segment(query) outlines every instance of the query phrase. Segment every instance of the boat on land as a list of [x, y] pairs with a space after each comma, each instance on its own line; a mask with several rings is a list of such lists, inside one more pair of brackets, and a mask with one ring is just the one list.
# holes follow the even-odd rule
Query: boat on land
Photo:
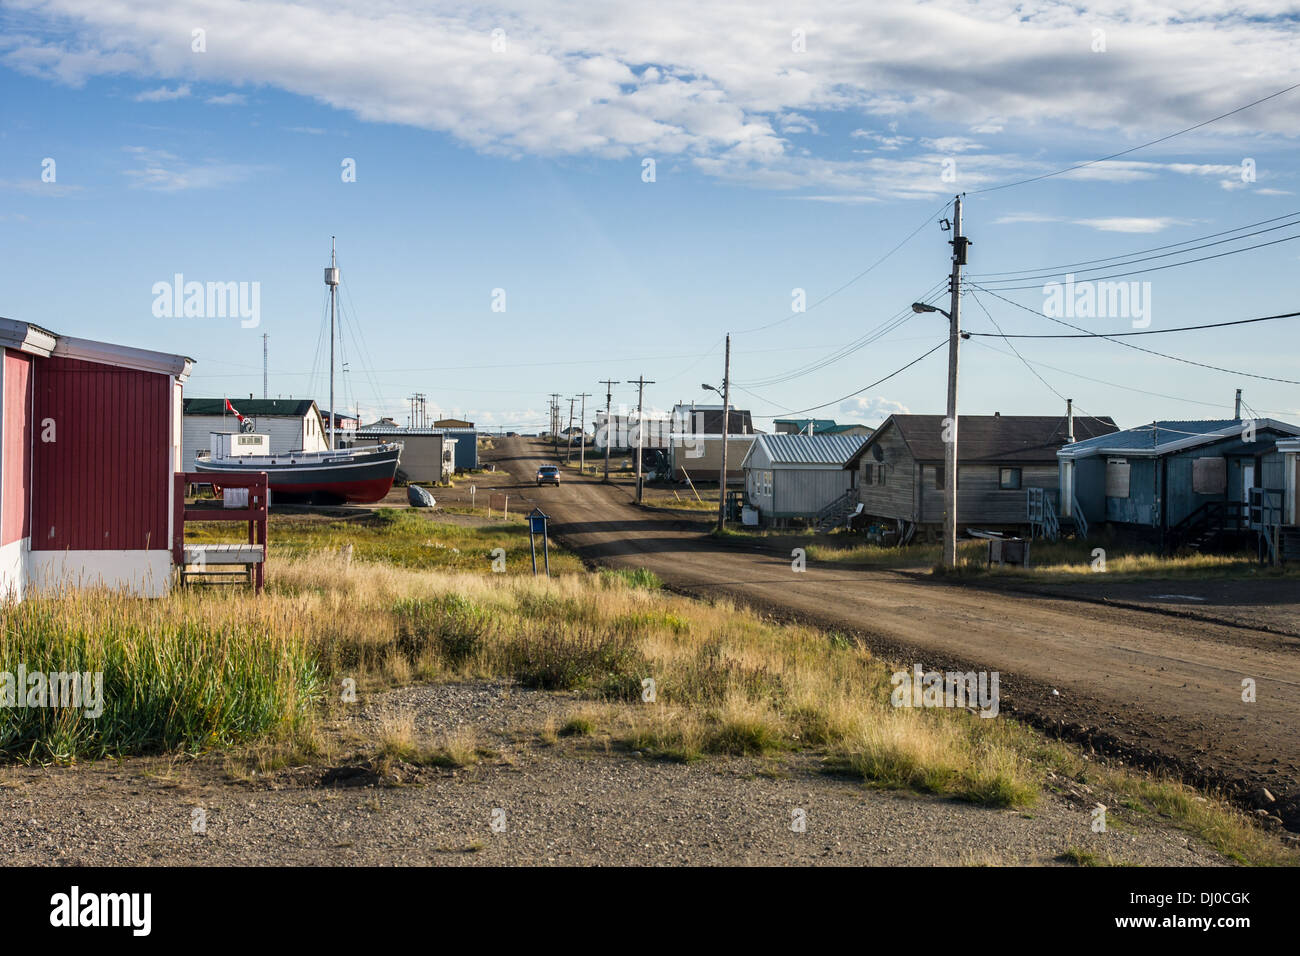
[[336, 298], [340, 274], [332, 241], [330, 266], [325, 268], [325, 281], [330, 291], [330, 417], [327, 449], [316, 451], [300, 450], [271, 454], [269, 435], [257, 433], [253, 422], [239, 413], [227, 398], [226, 406], [240, 422], [239, 432], [212, 432], [209, 454], [195, 459], [195, 471], [212, 476], [213, 488], [219, 488], [221, 474], [266, 472], [273, 501], [324, 504], [378, 502], [387, 495], [393, 485], [403, 448], [401, 442], [388, 442], [357, 449], [338, 449], [336, 440], [335, 375]]

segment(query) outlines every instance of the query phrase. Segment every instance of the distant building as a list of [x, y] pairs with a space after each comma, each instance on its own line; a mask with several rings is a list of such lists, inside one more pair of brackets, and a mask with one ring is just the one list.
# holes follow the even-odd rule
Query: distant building
[[869, 426], [852, 423], [841, 424], [831, 419], [808, 419], [774, 419], [774, 428], [777, 433], [818, 435], [822, 434], [857, 435], [869, 435], [875, 430]]
[[[723, 433], [723, 408], [721, 404], [714, 405], [678, 403], [671, 412], [672, 429], [673, 433], [719, 435]], [[754, 433], [751, 414], [748, 410], [733, 407], [729, 409], [727, 433], [733, 435], [749, 435]]]
[[[323, 416], [313, 399], [248, 399], [230, 398], [230, 405], [252, 423], [253, 431], [270, 436], [270, 454], [279, 454], [297, 450], [322, 451], [328, 448], [328, 430]], [[184, 471], [193, 471], [196, 455], [209, 453], [212, 432], [236, 432], [241, 429], [237, 417], [226, 408], [226, 398], [185, 398], [183, 405], [183, 429]]]
[[452, 418], [446, 418], [437, 420], [433, 423], [433, 427], [438, 428], [471, 429], [475, 427], [473, 422]]
[[376, 445], [389, 441], [400, 441], [403, 445], [396, 478], [409, 482], [443, 484], [450, 480], [455, 471], [455, 450], [459, 442], [442, 429], [422, 428], [411, 429], [392, 426], [366, 426], [355, 431], [354, 446], [359, 448]]

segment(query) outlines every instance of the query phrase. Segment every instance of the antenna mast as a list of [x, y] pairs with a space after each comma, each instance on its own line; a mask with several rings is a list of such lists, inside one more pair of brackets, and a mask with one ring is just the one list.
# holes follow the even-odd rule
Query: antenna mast
[[335, 237], [331, 237], [331, 265], [325, 269], [325, 281], [330, 291], [330, 356], [329, 389], [330, 416], [329, 429], [329, 447], [332, 451], [335, 447], [335, 313], [337, 287], [339, 283], [339, 271], [336, 265], [335, 246]]

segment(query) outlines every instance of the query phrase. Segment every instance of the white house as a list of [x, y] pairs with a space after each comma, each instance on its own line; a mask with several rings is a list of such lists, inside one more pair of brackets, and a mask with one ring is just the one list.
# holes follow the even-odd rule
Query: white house
[[[279, 454], [296, 450], [322, 451], [328, 448], [328, 429], [320, 410], [312, 399], [230, 399], [230, 403], [236, 411], [254, 423], [254, 431], [270, 436], [270, 454]], [[183, 409], [183, 451], [185, 471], [194, 471], [195, 456], [201, 452], [206, 454], [211, 448], [210, 433], [239, 431], [239, 420], [227, 408], [225, 398], [185, 398]]]

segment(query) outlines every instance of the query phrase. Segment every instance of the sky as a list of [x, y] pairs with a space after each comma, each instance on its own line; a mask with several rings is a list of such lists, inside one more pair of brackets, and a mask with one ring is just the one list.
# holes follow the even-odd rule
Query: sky
[[[269, 353], [268, 395], [328, 399], [324, 274], [334, 236], [343, 277], [339, 406], [406, 421], [408, 395], [424, 393], [430, 414], [527, 431], [546, 426], [548, 397], [587, 394], [588, 422], [612, 378], [614, 406], [635, 405], [640, 375], [648, 408], [717, 401], [725, 334], [732, 333], [733, 404], [751, 410], [759, 428], [796, 414], [876, 425], [891, 412], [942, 413], [946, 392], [945, 318], [908, 309], [920, 297], [947, 309], [951, 199], [960, 192], [970, 251], [962, 299], [961, 412], [1056, 415], [1072, 397], [1080, 414], [1110, 416], [1120, 424], [1231, 416], [1234, 389], [1243, 388], [1248, 411], [1300, 423], [1300, 387], [1297, 363], [1300, 329], [1295, 319], [1125, 338], [1162, 356], [1102, 339], [1009, 339], [980, 336], [1073, 333], [1040, 314], [1063, 301], [1064, 266], [1082, 263], [1070, 295], [1092, 295], [1089, 280], [1136, 282], [1057, 318], [1089, 332], [1154, 331], [1297, 311], [1300, 228], [1281, 218], [1300, 210], [1300, 89], [1144, 147], [1293, 85], [1300, 3], [859, 3], [529, 2], [489, 4], [0, 0], [0, 314], [68, 334], [188, 355], [196, 361], [187, 396], [262, 396], [263, 341]], [[201, 294], [187, 315], [186, 282], [243, 291], [245, 312], [225, 315]], [[1095, 261], [1142, 252], [1143, 263], [1083, 272]]]

